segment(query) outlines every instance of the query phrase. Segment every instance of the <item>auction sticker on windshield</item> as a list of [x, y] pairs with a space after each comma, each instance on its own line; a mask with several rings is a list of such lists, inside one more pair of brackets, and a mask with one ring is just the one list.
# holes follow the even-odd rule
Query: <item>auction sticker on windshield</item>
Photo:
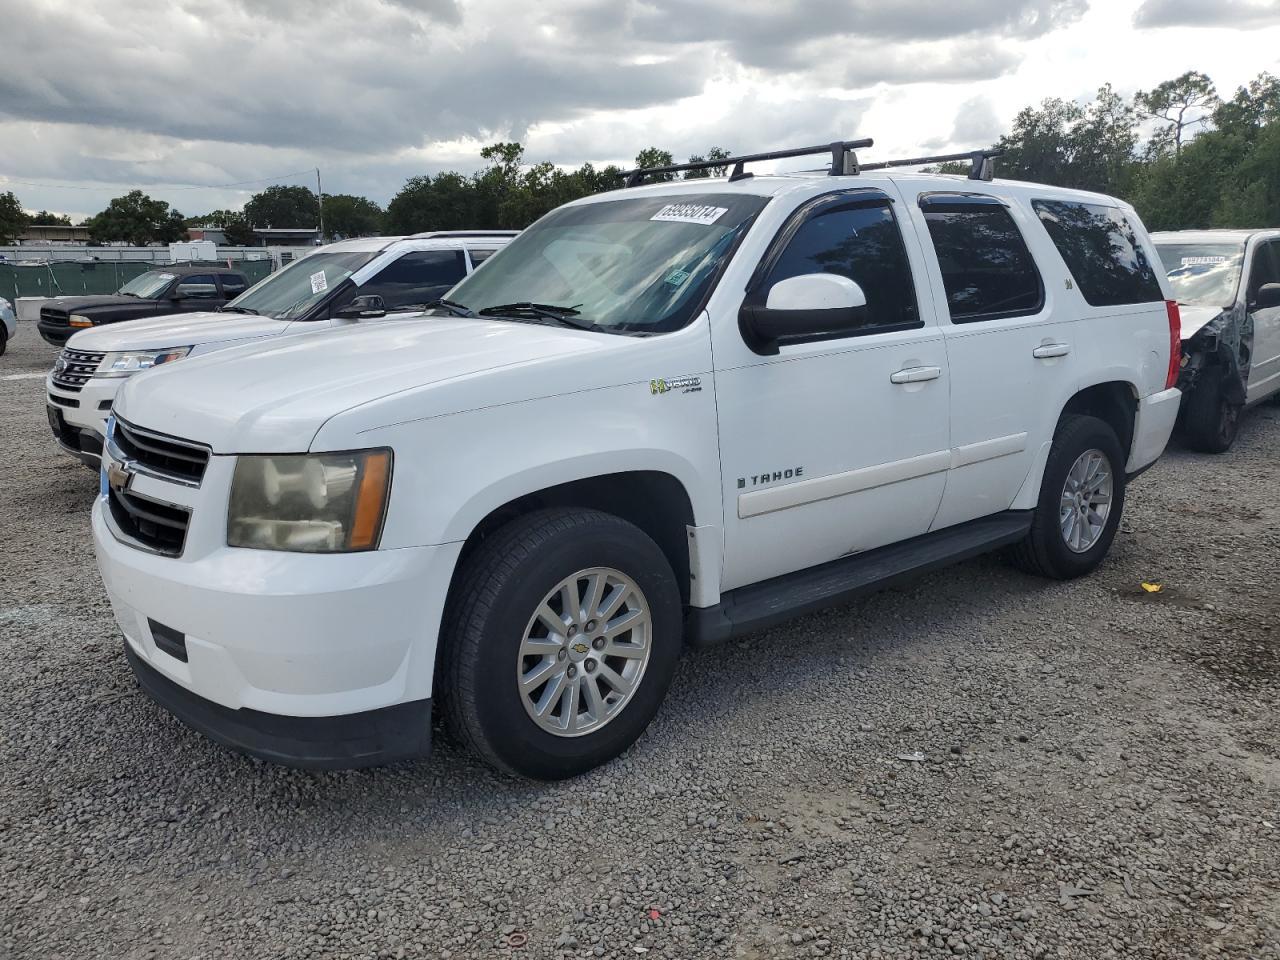
[[322, 271], [319, 271], [310, 275], [310, 284], [313, 295], [326, 291], [328, 286], [326, 274]]
[[1192, 256], [1181, 258], [1181, 266], [1206, 265], [1212, 265], [1226, 262], [1229, 258], [1225, 256]]
[[659, 221], [693, 223], [703, 225], [710, 225], [727, 212], [728, 208], [718, 207], [698, 204], [678, 203], [666, 205], [650, 218], [653, 221]]

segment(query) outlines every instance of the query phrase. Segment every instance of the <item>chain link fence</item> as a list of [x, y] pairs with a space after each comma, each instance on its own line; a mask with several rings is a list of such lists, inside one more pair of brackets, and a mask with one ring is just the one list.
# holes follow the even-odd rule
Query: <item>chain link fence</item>
[[[58, 262], [31, 264], [0, 262], [0, 297], [14, 302], [20, 297], [45, 297], [112, 294], [128, 281], [149, 270], [163, 270], [167, 264], [132, 261], [99, 261], [95, 262]], [[273, 265], [271, 260], [235, 260], [233, 269], [244, 274], [250, 286], [269, 274]], [[226, 267], [226, 262], [217, 261], [207, 264], [212, 267]]]

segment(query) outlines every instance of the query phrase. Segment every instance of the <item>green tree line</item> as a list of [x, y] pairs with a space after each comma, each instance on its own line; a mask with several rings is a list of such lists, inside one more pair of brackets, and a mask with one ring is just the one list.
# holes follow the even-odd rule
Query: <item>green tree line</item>
[[[1150, 229], [1280, 226], [1280, 79], [1266, 73], [1223, 97], [1207, 74], [1191, 71], [1125, 98], [1106, 84], [1085, 104], [1053, 97], [1019, 111], [1010, 129], [993, 146], [1003, 152], [997, 163], [998, 176], [1107, 193], [1131, 201]], [[451, 171], [409, 178], [384, 209], [368, 198], [344, 194], [323, 195], [324, 239], [454, 229], [521, 229], [561, 203], [621, 186], [620, 167], [587, 164], [568, 170], [549, 163], [526, 164], [522, 144], [500, 141], [480, 151], [486, 166], [471, 174]], [[317, 227], [321, 218], [320, 198], [306, 186], [273, 185], [254, 195], [241, 211], [219, 210], [191, 218], [137, 190], [112, 200], [107, 208], [85, 221], [94, 240], [144, 244], [182, 239], [188, 225], [220, 225], [233, 245], [253, 242], [252, 227]], [[44, 211], [26, 214], [13, 193], [0, 193], [0, 243], [10, 243], [27, 223], [70, 223]], [[636, 166], [670, 165], [672, 153], [650, 146], [635, 157]], [[724, 159], [729, 152], [717, 147], [689, 160]], [[724, 166], [683, 174], [686, 179], [724, 174]], [[940, 167], [961, 173], [967, 164]]]

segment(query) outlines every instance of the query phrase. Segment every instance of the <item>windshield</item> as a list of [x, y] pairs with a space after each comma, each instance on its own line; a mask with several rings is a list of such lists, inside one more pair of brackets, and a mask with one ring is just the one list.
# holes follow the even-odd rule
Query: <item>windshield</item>
[[309, 255], [268, 276], [228, 304], [224, 309], [250, 311], [264, 316], [282, 320], [294, 320], [304, 315], [354, 272], [377, 256], [381, 251], [320, 252]]
[[119, 294], [133, 296], [144, 299], [154, 299], [169, 285], [176, 275], [172, 273], [156, 271], [148, 271], [134, 278], [123, 285], [119, 290]]
[[551, 212], [498, 252], [484, 270], [475, 271], [449, 293], [450, 300], [475, 312], [510, 304], [533, 304], [576, 310], [575, 324], [617, 331], [664, 332], [684, 327], [698, 309], [721, 263], [769, 198], [749, 195], [708, 193], [629, 198], [565, 207]]
[[1178, 303], [1223, 307], [1231, 305], [1235, 300], [1243, 263], [1244, 243], [1156, 243], [1157, 248]]

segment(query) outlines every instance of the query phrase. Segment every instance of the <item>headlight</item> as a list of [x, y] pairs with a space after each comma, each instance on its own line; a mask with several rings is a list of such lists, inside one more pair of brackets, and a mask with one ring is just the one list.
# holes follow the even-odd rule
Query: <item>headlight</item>
[[86, 328], [94, 326], [92, 321], [84, 315], [72, 314], [69, 317], [69, 326], [75, 328]]
[[99, 364], [94, 376], [101, 377], [127, 377], [155, 366], [181, 359], [191, 352], [192, 346], [185, 346], [158, 350], [108, 352]]
[[377, 549], [390, 488], [392, 457], [391, 450], [377, 449], [344, 453], [272, 456], [240, 456], [235, 467], [228, 513], [227, 542], [228, 546], [315, 553], [347, 552]]

